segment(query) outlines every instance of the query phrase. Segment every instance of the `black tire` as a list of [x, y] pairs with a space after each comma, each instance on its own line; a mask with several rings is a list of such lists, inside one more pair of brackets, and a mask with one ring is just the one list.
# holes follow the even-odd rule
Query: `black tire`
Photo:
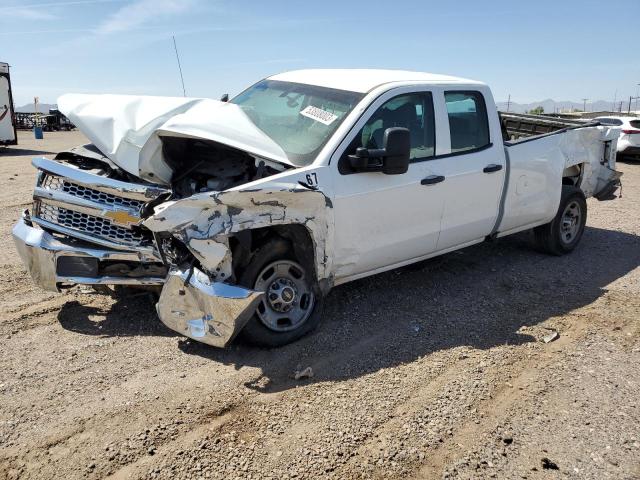
[[[550, 223], [534, 228], [534, 236], [536, 247], [539, 251], [550, 254], [559, 256], [569, 253], [575, 249], [579, 242], [583, 234], [587, 216], [587, 206], [584, 194], [579, 188], [573, 186], [563, 185], [561, 198], [558, 211], [555, 217]], [[576, 221], [574, 225], [563, 227], [565, 216], [571, 221]], [[571, 214], [579, 211], [579, 218]]]
[[[266, 267], [279, 260], [292, 261], [300, 265], [304, 271], [304, 282], [313, 294], [312, 310], [305, 320], [293, 329], [286, 331], [277, 331], [268, 327], [266, 323], [262, 321], [257, 310], [241, 332], [241, 337], [249, 343], [261, 347], [279, 347], [295, 341], [314, 330], [319, 324], [322, 318], [324, 299], [315, 277], [313, 265], [309, 259], [296, 259], [291, 244], [286, 240], [276, 237], [268, 241], [256, 250], [247, 266], [240, 275], [239, 284], [248, 288], [254, 289], [259, 276]], [[268, 307], [266, 302], [260, 308]]]

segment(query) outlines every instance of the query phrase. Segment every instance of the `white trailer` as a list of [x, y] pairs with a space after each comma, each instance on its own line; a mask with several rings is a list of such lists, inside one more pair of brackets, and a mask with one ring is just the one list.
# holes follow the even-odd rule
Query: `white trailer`
[[0, 61], [0, 146], [17, 145], [17, 135], [16, 130], [11, 86], [9, 70], [9, 65]]

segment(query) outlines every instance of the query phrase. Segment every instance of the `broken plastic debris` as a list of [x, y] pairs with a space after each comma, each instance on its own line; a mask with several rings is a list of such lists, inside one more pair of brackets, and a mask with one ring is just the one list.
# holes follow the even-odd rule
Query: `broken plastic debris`
[[311, 367], [306, 367], [306, 368], [300, 371], [296, 371], [294, 375], [295, 380], [298, 380], [306, 378], [312, 378], [313, 376], [313, 371]]
[[542, 341], [545, 343], [549, 343], [559, 338], [559, 333], [556, 331], [552, 331], [552, 332], [546, 335], [542, 338]]

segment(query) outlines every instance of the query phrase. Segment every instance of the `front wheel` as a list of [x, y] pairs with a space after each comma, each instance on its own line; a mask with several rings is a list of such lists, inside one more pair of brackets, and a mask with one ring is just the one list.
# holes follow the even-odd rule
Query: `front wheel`
[[249, 264], [240, 277], [240, 283], [244, 286], [266, 293], [255, 312], [243, 330], [242, 335], [250, 344], [266, 347], [278, 347], [293, 342], [311, 331], [321, 322], [323, 304], [323, 297], [315, 279], [313, 266], [302, 260], [294, 257], [292, 246], [284, 239], [272, 239], [255, 252]]
[[583, 234], [587, 216], [587, 206], [584, 194], [578, 187], [564, 185], [562, 189], [562, 193], [559, 208], [555, 218], [550, 223], [534, 228], [534, 234], [536, 247], [543, 252], [559, 256], [573, 251], [578, 244]]

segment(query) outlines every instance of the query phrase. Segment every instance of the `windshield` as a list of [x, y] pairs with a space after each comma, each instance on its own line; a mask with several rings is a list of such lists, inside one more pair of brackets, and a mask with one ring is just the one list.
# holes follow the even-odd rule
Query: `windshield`
[[364, 95], [360, 93], [281, 81], [263, 80], [238, 95], [230, 102], [238, 105], [255, 125], [283, 149], [292, 164], [303, 166], [311, 164], [318, 153], [348, 114]]

